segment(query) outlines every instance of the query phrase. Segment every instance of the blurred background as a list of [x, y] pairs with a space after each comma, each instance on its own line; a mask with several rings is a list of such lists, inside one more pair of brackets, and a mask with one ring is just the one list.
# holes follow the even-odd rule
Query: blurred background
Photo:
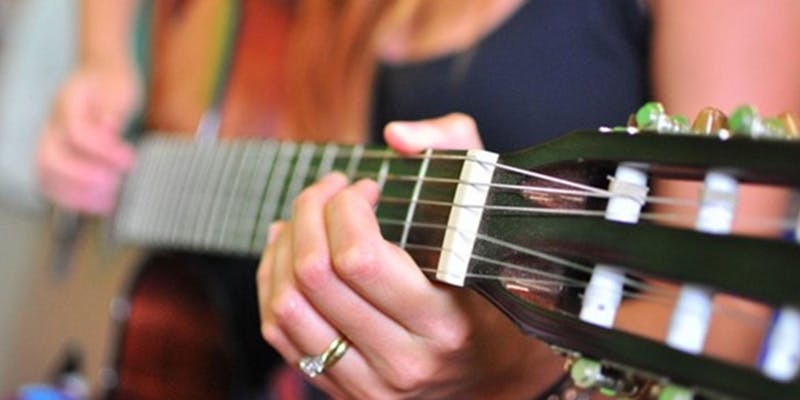
[[42, 260], [42, 249], [46, 235], [45, 227], [48, 216], [46, 206], [37, 194], [33, 167], [34, 149], [41, 123], [49, 111], [53, 94], [73, 64], [76, 44], [76, 0], [0, 0], [0, 394], [9, 390], [8, 371], [14, 368], [13, 347], [24, 333], [15, 331], [15, 321], [20, 317], [26, 292], [29, 288], [34, 264]]

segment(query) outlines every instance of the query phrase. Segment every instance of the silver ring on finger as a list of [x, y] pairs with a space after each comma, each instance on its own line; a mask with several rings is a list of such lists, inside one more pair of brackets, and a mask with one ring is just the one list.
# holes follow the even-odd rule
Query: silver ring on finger
[[308, 377], [313, 378], [324, 373], [328, 369], [334, 365], [337, 361], [341, 359], [349, 347], [349, 342], [344, 338], [340, 336], [333, 340], [326, 350], [318, 355], [307, 355], [301, 358], [298, 362], [299, 369]]

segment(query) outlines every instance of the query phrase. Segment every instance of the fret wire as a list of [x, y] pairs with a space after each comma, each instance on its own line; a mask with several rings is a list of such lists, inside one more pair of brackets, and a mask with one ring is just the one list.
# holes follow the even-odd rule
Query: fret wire
[[147, 218], [145, 218], [144, 230], [147, 237], [152, 239], [158, 236], [158, 218], [161, 213], [161, 200], [165, 193], [161, 186], [161, 179], [163, 175], [159, 173], [165, 164], [166, 160], [164, 154], [166, 150], [166, 146], [156, 146], [151, 154], [154, 159], [152, 172], [155, 174], [149, 177], [149, 186], [147, 214]]
[[167, 230], [163, 223], [169, 214], [170, 195], [169, 191], [164, 189], [169, 186], [170, 174], [164, 172], [174, 166], [174, 161], [171, 156], [175, 148], [167, 141], [159, 153], [160, 160], [157, 175], [154, 179], [154, 187], [158, 192], [156, 197], [154, 197], [153, 213], [152, 240], [159, 242], [165, 240], [167, 236], [166, 232]]
[[249, 158], [249, 154], [251, 147], [245, 142], [235, 145], [233, 152], [233, 158], [238, 160], [238, 166], [232, 182], [219, 230], [222, 233], [217, 236], [217, 247], [222, 248], [235, 248], [234, 236], [229, 226], [229, 222], [236, 206], [240, 198], [242, 177], [246, 162]]
[[379, 191], [383, 192], [382, 191], [386, 181], [389, 171], [389, 160], [390, 150], [387, 149], [384, 153], [385, 155], [382, 160], [380, 168], [378, 172], [377, 178], [377, 182], [379, 187]]
[[191, 225], [194, 219], [194, 210], [197, 199], [197, 181], [202, 173], [200, 164], [202, 160], [200, 154], [197, 150], [194, 145], [190, 144], [186, 147], [189, 160], [186, 166], [186, 177], [178, 204], [178, 211], [181, 224], [175, 226], [176, 232], [175, 237], [179, 244], [187, 246], [190, 240]]
[[269, 181], [274, 168], [276, 156], [279, 149], [279, 143], [275, 141], [269, 141], [261, 144], [259, 147], [255, 164], [251, 170], [250, 189], [250, 193], [254, 194], [246, 212], [239, 215], [239, 221], [237, 225], [247, 229], [240, 229], [236, 230], [242, 235], [242, 247], [247, 251], [252, 251], [254, 246], [260, 222], [260, 214], [263, 202], [266, 197]]
[[294, 170], [289, 184], [286, 188], [285, 194], [283, 200], [282, 210], [280, 214], [282, 219], [288, 219], [291, 214], [292, 205], [294, 200], [302, 189], [310, 167], [311, 160], [315, 150], [316, 146], [309, 142], [304, 142], [301, 146], [294, 164]]
[[[117, 212], [116, 230], [120, 232], [122, 237], [129, 237], [134, 240], [140, 240], [143, 236], [141, 224], [145, 216], [142, 213], [141, 202], [142, 204], [141, 194], [147, 191], [147, 187], [145, 178], [153, 167], [152, 163], [138, 163], [129, 174], [128, 179], [124, 187]], [[141, 149], [140, 158], [147, 159], [151, 146], [144, 145]]]
[[196, 203], [192, 232], [190, 240], [193, 246], [199, 247], [205, 237], [205, 233], [209, 222], [207, 217], [213, 204], [213, 191], [219, 182], [219, 173], [220, 153], [216, 151], [216, 148], [209, 143], [202, 142], [197, 144], [198, 148], [202, 149], [203, 164], [202, 168], [203, 172], [200, 184], [200, 188], [197, 194], [198, 200]]
[[[404, 247], [407, 240], [411, 222], [413, 218], [418, 199], [420, 194], [423, 181], [421, 180], [427, 173], [427, 169], [431, 158], [425, 158], [421, 163], [418, 174], [419, 179], [416, 184], [413, 191], [411, 201], [409, 204], [408, 211], [406, 215], [406, 224], [403, 229], [401, 239], [401, 247]], [[432, 149], [426, 149], [426, 156], [428, 156], [432, 153]]]
[[141, 217], [137, 218], [140, 232], [143, 238], [149, 238], [151, 232], [149, 231], [153, 218], [152, 214], [154, 201], [153, 197], [157, 194], [152, 184], [160, 161], [156, 154], [161, 150], [156, 146], [152, 146], [146, 154], [143, 161], [150, 167], [145, 169], [144, 177], [147, 183], [144, 187], [143, 193], [141, 195], [142, 201], [138, 203], [144, 205], [137, 208], [141, 210]]
[[176, 223], [174, 210], [175, 204], [175, 194], [172, 190], [175, 186], [175, 182], [180, 180], [181, 169], [177, 155], [181, 150], [180, 146], [175, 142], [167, 142], [164, 146], [166, 163], [166, 170], [158, 175], [162, 176], [164, 181], [161, 186], [161, 191], [163, 192], [161, 204], [158, 206], [161, 210], [157, 218], [157, 221], [159, 233], [155, 240], [166, 242], [170, 240], [170, 227]]
[[[233, 191], [230, 214], [226, 223], [227, 227], [224, 234], [225, 247], [240, 253], [249, 251], [250, 237], [252, 222], [256, 220], [257, 204], [261, 192], [259, 188], [254, 187], [257, 174], [264, 172], [256, 170], [262, 155], [262, 146], [255, 142], [248, 141], [244, 147], [238, 180]], [[263, 178], [262, 183], [266, 184]]]
[[154, 162], [149, 161], [152, 153], [156, 148], [148, 141], [142, 146], [140, 154], [140, 161], [131, 173], [129, 180], [131, 182], [130, 186], [126, 185], [120, 205], [120, 216], [118, 229], [122, 231], [124, 236], [125, 232], [135, 240], [142, 240], [146, 237], [145, 226], [145, 220], [149, 217], [145, 213], [147, 204], [146, 200], [149, 196], [151, 187], [149, 184], [151, 176], [155, 167]]
[[223, 235], [224, 231], [217, 227], [220, 222], [220, 213], [224, 213], [226, 206], [230, 203], [232, 195], [231, 190], [234, 179], [230, 176], [234, 168], [238, 172], [241, 162], [241, 155], [237, 152], [235, 143], [221, 143], [218, 149], [222, 154], [219, 156], [225, 161], [222, 161], [222, 168], [213, 198], [210, 215], [209, 213], [205, 237], [203, 243], [207, 248], [211, 248], [213, 242], [219, 241], [217, 238]]
[[323, 177], [323, 176], [331, 171], [339, 149], [339, 146], [334, 143], [327, 143], [324, 149], [323, 154], [316, 176], [317, 181]]
[[180, 223], [173, 227], [175, 231], [175, 236], [177, 243], [188, 246], [191, 236], [191, 225], [195, 219], [194, 210], [197, 199], [197, 181], [202, 176], [201, 156], [197, 149], [195, 144], [190, 143], [185, 146], [188, 161], [185, 165], [185, 177], [177, 207]]
[[[386, 182], [386, 176], [388, 175], [390, 164], [389, 160], [388, 155], [382, 159], [380, 166], [377, 177], [377, 182], [379, 189], [379, 193], [382, 193]], [[378, 209], [381, 203], [376, 203], [373, 211], [377, 214]]]
[[206, 180], [208, 174], [206, 169], [210, 168], [210, 164], [205, 156], [205, 150], [208, 146], [198, 146], [195, 142], [191, 145], [194, 149], [193, 154], [192, 169], [189, 182], [189, 195], [184, 199], [186, 213], [184, 214], [185, 220], [182, 241], [187, 246], [192, 246], [196, 230], [196, 226], [199, 222], [200, 215], [198, 215], [199, 208], [199, 204], [202, 200], [203, 186]]
[[364, 150], [364, 146], [361, 144], [357, 144], [351, 148], [350, 156], [350, 160], [347, 167], [346, 172], [349, 181], [352, 181], [355, 174], [363, 156]]
[[297, 145], [291, 142], [279, 142], [278, 147], [278, 154], [265, 193], [265, 197], [261, 206], [261, 210], [251, 244], [251, 248], [257, 244], [260, 246], [266, 241], [266, 235], [269, 224], [275, 220], [278, 204], [286, 176], [288, 173], [289, 163], [294, 155]]
[[171, 243], [176, 243], [176, 227], [181, 225], [183, 222], [180, 218], [180, 209], [179, 204], [185, 190], [186, 176], [188, 172], [186, 166], [186, 162], [190, 155], [190, 150], [186, 146], [182, 146], [177, 142], [172, 142], [165, 145], [173, 147], [173, 152], [172, 157], [173, 162], [170, 170], [164, 173], [174, 175], [170, 177], [170, 184], [172, 211], [167, 217], [167, 223], [164, 234], [167, 240]]

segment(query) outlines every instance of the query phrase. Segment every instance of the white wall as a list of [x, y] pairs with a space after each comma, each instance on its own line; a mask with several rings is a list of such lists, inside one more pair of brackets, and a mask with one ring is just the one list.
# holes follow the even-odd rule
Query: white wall
[[45, 216], [43, 204], [37, 195], [33, 167], [33, 154], [39, 128], [50, 107], [52, 95], [74, 62], [75, 44], [76, 0], [0, 0], [0, 124], [0, 397], [10, 390], [3, 380], [8, 368], [12, 367], [15, 360], [10, 359], [10, 347], [14, 342], [14, 322], [25, 308], [21, 302], [30, 278], [30, 271], [38, 250], [46, 237], [42, 230], [42, 221]]

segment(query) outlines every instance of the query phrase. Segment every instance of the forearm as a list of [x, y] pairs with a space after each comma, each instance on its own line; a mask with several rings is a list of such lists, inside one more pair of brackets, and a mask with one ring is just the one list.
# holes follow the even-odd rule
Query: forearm
[[81, 13], [80, 36], [81, 40], [80, 55], [80, 64], [85, 65], [128, 65], [131, 61], [130, 44], [132, 25], [136, 8], [140, 0], [81, 0]]
[[692, 119], [702, 106], [715, 106], [728, 113], [735, 107], [747, 103], [757, 106], [763, 114], [772, 115], [785, 111], [800, 112], [800, 54], [797, 50], [800, 45], [800, 3], [792, 0], [780, 0], [764, 2], [717, 0], [702, 1], [686, 0], [651, 0], [654, 23], [652, 48], [653, 88], [655, 99], [662, 102], [670, 113], [683, 114]]

